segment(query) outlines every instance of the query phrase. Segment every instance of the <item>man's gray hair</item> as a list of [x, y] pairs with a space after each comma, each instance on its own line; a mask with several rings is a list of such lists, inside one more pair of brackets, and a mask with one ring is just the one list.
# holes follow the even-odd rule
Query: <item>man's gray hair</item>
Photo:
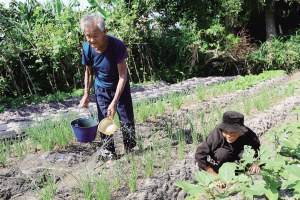
[[82, 17], [80, 21], [80, 27], [82, 31], [84, 31], [86, 27], [91, 26], [92, 26], [96, 25], [102, 32], [105, 31], [105, 22], [103, 17], [98, 13], [90, 13], [92, 14], [88, 14]]

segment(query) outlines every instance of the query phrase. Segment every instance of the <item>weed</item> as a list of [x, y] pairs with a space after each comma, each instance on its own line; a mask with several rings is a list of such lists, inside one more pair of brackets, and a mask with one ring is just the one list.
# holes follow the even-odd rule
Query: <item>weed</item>
[[8, 145], [6, 143], [2, 142], [0, 142], [0, 165], [5, 166], [7, 162], [9, 152]]
[[174, 110], [178, 110], [180, 108], [184, 101], [185, 100], [183, 95], [182, 94], [178, 94], [174, 93], [176, 94], [171, 95], [169, 99], [169, 101], [173, 109]]
[[74, 137], [71, 131], [70, 125], [70, 121], [69, 117], [61, 119], [54, 121], [50, 120], [46, 120], [32, 127], [26, 129], [25, 132], [28, 133], [29, 137], [32, 141], [35, 144], [40, 147], [44, 150], [49, 151], [47, 150], [52, 150], [56, 147], [61, 147], [65, 146], [70, 143]]
[[154, 155], [152, 151], [147, 152], [144, 156], [144, 164], [145, 176], [147, 177], [151, 177], [153, 175], [154, 169]]
[[11, 148], [12, 148], [12, 152], [15, 153], [16, 156], [19, 157], [23, 157], [27, 152], [28, 154], [29, 149], [28, 145], [26, 141], [22, 142], [23, 141], [19, 141], [15, 143], [14, 143]]
[[55, 194], [57, 189], [57, 184], [56, 186], [55, 178], [53, 176], [49, 176], [51, 177], [48, 177], [47, 181], [41, 190], [39, 194], [40, 198], [40, 199], [45, 200], [50, 200], [54, 199]]
[[77, 89], [79, 90], [74, 90], [71, 92], [70, 93], [58, 91], [58, 92], [54, 94], [50, 94], [46, 96], [31, 95], [18, 97], [16, 98], [15, 96], [14, 98], [10, 97], [4, 98], [0, 98], [0, 101], [2, 105], [6, 105], [4, 106], [0, 106], [0, 112], [2, 112], [4, 111], [6, 107], [11, 108], [18, 108], [27, 104], [35, 104], [43, 102], [45, 103], [52, 102], [56, 102], [63, 101], [68, 98], [75, 97], [79, 97], [83, 95], [83, 89]]
[[[230, 92], [237, 90], [243, 90], [248, 88], [262, 81], [275, 77], [283, 75], [285, 73], [282, 71], [267, 71], [257, 75], [250, 75], [243, 77], [241, 77], [235, 80], [216, 85], [208, 86], [209, 87], [204, 86], [200, 86], [195, 89], [196, 97], [201, 101], [210, 97], [218, 96]], [[154, 102], [148, 101], [143, 101], [138, 103], [134, 105], [134, 110], [137, 123], [138, 122], [143, 122], [150, 117], [155, 117], [164, 113], [169, 103], [170, 103], [174, 111], [179, 109], [183, 103], [187, 98], [183, 94], [173, 93]]]
[[150, 101], [139, 102], [139, 103], [135, 105], [134, 113], [135, 111], [136, 120], [139, 122], [143, 122], [150, 117], [154, 117], [160, 115], [164, 113], [167, 105], [166, 101], [160, 100], [159, 100], [155, 102], [154, 103]]
[[111, 197], [110, 190], [110, 186], [109, 181], [102, 177], [100, 177], [99, 180], [96, 181], [96, 187], [95, 185], [96, 192], [95, 190], [96, 199], [103, 200], [110, 200], [110, 195]]
[[200, 101], [204, 100], [205, 96], [205, 90], [204, 86], [200, 86], [196, 88], [196, 95], [199, 101], [200, 99]]
[[137, 188], [137, 182], [138, 174], [137, 165], [137, 161], [135, 160], [133, 156], [132, 156], [130, 160], [131, 161], [130, 172], [128, 183], [128, 185], [130, 192], [135, 192]]
[[251, 110], [253, 107], [253, 105], [252, 100], [247, 100], [249, 101], [244, 100], [243, 102], [244, 110], [245, 114], [249, 115], [251, 111]]
[[136, 138], [136, 142], [139, 150], [141, 153], [144, 149], [144, 140], [142, 136], [141, 135], [137, 135]]
[[120, 178], [123, 177], [124, 171], [120, 161], [117, 161], [115, 165], [114, 166], [113, 171], [114, 177], [112, 183], [112, 185], [113, 189], [118, 190], [116, 189], [120, 188], [122, 179]]
[[168, 169], [172, 158], [172, 145], [171, 141], [167, 140], [168, 141], [164, 142], [163, 147], [163, 157], [162, 168], [165, 172]]
[[178, 156], [179, 160], [183, 160], [185, 156], [185, 146], [186, 144], [184, 140], [180, 139], [178, 145]]
[[93, 200], [94, 198], [94, 194], [93, 187], [94, 183], [90, 181], [92, 180], [89, 179], [87, 179], [83, 181], [81, 185], [82, 190], [83, 194], [85, 200]]
[[217, 96], [238, 90], [244, 90], [262, 81], [270, 79], [275, 77], [280, 76], [285, 73], [282, 71], [267, 71], [257, 75], [249, 75], [235, 79], [235, 80], [216, 85], [209, 86], [205, 88], [201, 87], [197, 88], [196, 91], [196, 95], [200, 101], [201, 101], [209, 97], [212, 97]]
[[288, 86], [286, 90], [284, 90], [284, 95], [289, 96], [291, 96], [295, 94], [295, 88], [296, 90], [295, 86], [295, 84], [294, 86], [291, 82], [289, 85], [288, 83]]

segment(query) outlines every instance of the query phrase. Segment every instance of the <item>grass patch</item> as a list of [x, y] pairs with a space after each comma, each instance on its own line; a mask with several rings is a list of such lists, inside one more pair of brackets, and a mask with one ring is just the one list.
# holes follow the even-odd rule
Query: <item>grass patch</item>
[[2, 142], [0, 144], [0, 164], [1, 166], [5, 166], [7, 164], [7, 160], [9, 155], [9, 147], [6, 143]]
[[[283, 72], [285, 71], [278, 70], [274, 71], [266, 71], [258, 75], [249, 75], [227, 82], [210, 86], [205, 86], [197, 87], [195, 91], [196, 97], [201, 101], [208, 98], [217, 96], [238, 90], [243, 90], [253, 86], [258, 83], [266, 80], [281, 76], [285, 73]], [[134, 105], [134, 113], [136, 121], [140, 123], [143, 122], [152, 117], [156, 117], [165, 113], [168, 107], [171, 107], [173, 111], [179, 110], [183, 103], [189, 98], [186, 94], [176, 93], [172, 93], [154, 102], [152, 101], [147, 101], [147, 100], [139, 102]]]
[[151, 151], [147, 152], [144, 156], [144, 166], [145, 176], [147, 177], [151, 177], [153, 175], [154, 171], [154, 159], [155, 157], [153, 152]]
[[[151, 146], [150, 150], [145, 152], [143, 156], [131, 154], [133, 156], [128, 157], [128, 161], [124, 163], [126, 165], [120, 167], [126, 171], [118, 173], [118, 179], [115, 181], [119, 187], [122, 180], [126, 180], [130, 192], [136, 191], [137, 187], [137, 179], [142, 177], [137, 175], [140, 174], [144, 178], [153, 176], [156, 172], [154, 166], [161, 167], [162, 172], [168, 170], [174, 162], [174, 156], [180, 159], [184, 159], [187, 150], [194, 146], [188, 146], [185, 142], [185, 138], [183, 132], [186, 128], [192, 130], [193, 143], [199, 142], [199, 140], [211, 131], [222, 118], [223, 111], [235, 109], [244, 113], [244, 104], [249, 105], [249, 113], [257, 112], [259, 108], [263, 110], [270, 107], [283, 98], [294, 95], [295, 90], [295, 86], [299, 84], [299, 82], [294, 82], [287, 85], [266, 89], [250, 97], [246, 95], [236, 99], [233, 104], [225, 108], [217, 107], [213, 107], [211, 111], [204, 113], [201, 109], [199, 112], [199, 116], [191, 116], [189, 113], [187, 117], [181, 115], [180, 119], [176, 118], [173, 122], [164, 123], [164, 133], [167, 137], [162, 140], [159, 136], [156, 140], [154, 137], [158, 135], [151, 136]], [[258, 105], [254, 103], [248, 103], [251, 102], [255, 102], [258, 101], [265, 101], [266, 103], [262, 105]], [[174, 147], [174, 140], [179, 142]], [[140, 149], [145, 149], [145, 147], [141, 145]], [[115, 168], [114, 171], [119, 169]], [[141, 169], [140, 166], [144, 166]]]
[[96, 199], [103, 200], [108, 200], [112, 199], [109, 197], [111, 196], [110, 189], [110, 185], [108, 181], [104, 178], [100, 177], [101, 178], [96, 181], [95, 189]]
[[29, 152], [29, 147], [30, 149], [28, 142], [29, 141], [18, 141], [14, 143], [10, 146], [10, 154], [14, 154], [14, 156], [20, 158], [24, 156]]
[[49, 151], [56, 148], [60, 148], [64, 147], [70, 143], [74, 138], [70, 125], [71, 115], [64, 118], [59, 119], [56, 121], [47, 120], [40, 122], [36, 124], [31, 127], [24, 129], [25, 133], [28, 135], [28, 138], [24, 140], [16, 140], [4, 142], [0, 142], [0, 165], [3, 166], [7, 165], [8, 159], [13, 157], [20, 158], [24, 156], [29, 152], [36, 148], [41, 149], [45, 151]]
[[83, 196], [85, 200], [93, 200], [94, 198], [94, 194], [93, 187], [94, 183], [89, 179], [85, 180], [81, 183], [82, 193], [83, 191]]
[[295, 162], [300, 163], [300, 128], [299, 121], [295, 121], [297, 122], [291, 122], [285, 123], [280, 126], [273, 129], [269, 131], [269, 135], [268, 133], [264, 136], [267, 140], [270, 143], [274, 144], [275, 148], [277, 148], [279, 153], [283, 156], [288, 157], [290, 158], [292, 162]]
[[45, 183], [43, 187], [40, 191], [39, 196], [41, 200], [53, 200], [57, 189], [57, 184], [56, 186], [55, 178], [53, 176], [49, 176], [46, 183]]
[[8, 97], [0, 98], [0, 104], [1, 104], [0, 108], [0, 112], [6, 111], [5, 110], [5, 108], [13, 108], [15, 109], [30, 104], [46, 103], [53, 102], [60, 102], [72, 97], [81, 97], [83, 94], [83, 89], [76, 89], [78, 90], [74, 90], [71, 92], [65, 92], [59, 91], [53, 94], [49, 94], [45, 96], [35, 95], [26, 95], [19, 97]]
[[199, 101], [200, 99], [201, 101], [210, 97], [212, 97], [225, 94], [231, 92], [239, 90], [244, 90], [251, 87], [260, 82], [284, 75], [284, 71], [278, 70], [274, 71], [266, 71], [258, 75], [247, 75], [243, 77], [238, 78], [232, 81], [226, 82], [221, 84], [204, 87], [203, 86], [199, 87], [196, 88], [196, 95]]
[[[58, 92], [52, 94], [44, 95], [26, 95], [15, 97], [4, 97], [0, 98], [0, 113], [5, 111], [5, 109], [11, 108], [15, 109], [31, 104], [45, 103], [56, 102], [61, 102], [69, 98], [75, 97], [79, 97], [83, 96], [83, 89], [74, 89], [73, 91], [69, 92], [58, 91]], [[154, 81], [148, 81], [150, 82], [140, 83], [131, 83], [131, 88], [141, 88], [145, 85], [149, 84], [153, 84], [156, 82]]]
[[297, 85], [299, 85], [300, 81], [294, 81], [286, 85], [278, 87], [269, 88], [265, 89], [255, 96], [250, 98], [251, 97], [242, 97], [236, 100], [237, 103], [231, 105], [231, 106], [224, 108], [219, 107], [215, 107], [213, 111], [208, 114], [207, 113], [204, 117], [203, 113], [199, 113], [200, 123], [200, 128], [199, 132], [204, 133], [205, 137], [209, 133], [222, 118], [222, 113], [228, 110], [234, 110], [242, 113], [246, 113], [248, 115], [254, 112], [266, 110], [282, 99], [294, 95], [295, 91]]
[[178, 145], [177, 151], [179, 160], [183, 160], [185, 156], [185, 146], [186, 144], [184, 140], [180, 139]]
[[130, 173], [128, 179], [128, 185], [130, 192], [135, 192], [137, 189], [137, 183], [138, 173], [137, 160], [132, 156], [130, 159], [131, 166], [130, 167]]
[[[251, 199], [258, 196], [262, 196], [268, 199], [283, 199], [287, 198], [296, 199], [300, 199], [300, 169], [300, 128], [298, 115], [299, 113], [299, 108], [294, 109], [296, 121], [290, 122], [274, 128], [263, 134], [266, 140], [262, 140], [266, 143], [261, 146], [258, 159], [253, 158], [254, 152], [249, 146], [249, 149], [253, 152], [247, 156], [247, 149], [245, 149], [242, 161], [237, 167], [235, 163], [227, 163], [223, 165], [219, 171], [219, 176], [212, 176], [208, 173], [200, 171], [195, 174], [197, 180], [197, 184], [184, 181], [179, 181], [175, 184], [188, 193], [187, 199], [211, 198], [216, 199], [232, 199], [238, 193], [240, 198]], [[273, 106], [282, 99], [294, 95], [296, 87], [300, 81], [293, 81], [287, 85], [266, 89], [261, 92], [252, 98], [244, 97], [236, 100], [237, 104], [233, 105], [231, 108], [243, 110], [244, 103], [248, 105], [245, 110], [250, 110], [250, 113], [265, 110]], [[236, 169], [245, 171], [248, 164], [254, 162], [260, 165], [264, 164], [261, 169], [261, 178], [257, 179], [257, 177], [247, 173], [236, 174]], [[226, 190], [216, 190], [216, 185], [213, 185], [220, 180], [226, 184]], [[216, 112], [220, 108], [217, 108], [210, 114], [211, 120], [218, 120]]]
[[147, 119], [151, 117], [155, 117], [159, 115], [161, 115], [165, 112], [167, 104], [167, 102], [163, 100], [159, 100], [155, 102], [147, 101], [145, 101], [135, 104], [134, 111], [135, 118], [137, 122], [143, 122]]
[[154, 84], [158, 82], [159, 81], [151, 80], [150, 81], [146, 81], [141, 83], [136, 83], [130, 82], [130, 85], [132, 89], [144, 88], [143, 87], [145, 86]]
[[81, 183], [80, 181], [81, 191], [85, 200], [92, 200], [96, 199], [103, 200], [110, 200], [111, 198], [111, 194], [110, 183], [108, 179], [103, 176], [95, 175], [88, 175], [86, 178], [85, 177]]
[[25, 130], [33, 144], [37, 146], [37, 148], [41, 148], [42, 150], [47, 151], [53, 150], [53, 149], [58, 147], [59, 148], [63, 147], [70, 143], [73, 139], [74, 137], [70, 126], [71, 116], [63, 118], [62, 117], [59, 119], [54, 121], [50, 120], [45, 120], [33, 126], [26, 129]]

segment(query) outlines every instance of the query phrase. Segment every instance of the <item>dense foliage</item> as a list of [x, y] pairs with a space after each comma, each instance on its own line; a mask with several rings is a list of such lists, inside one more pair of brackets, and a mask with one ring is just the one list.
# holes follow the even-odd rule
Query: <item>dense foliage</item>
[[[90, 7], [84, 9], [80, 9], [78, 0], [70, 0], [68, 5], [64, 5], [61, 0], [54, 0], [42, 5], [35, 0], [28, 0], [24, 3], [12, 0], [8, 7], [0, 4], [0, 93], [2, 97], [13, 97], [37, 94], [42, 95], [60, 91], [68, 91], [82, 87], [83, 79], [83, 68], [80, 64], [81, 44], [84, 39], [79, 27], [79, 19], [87, 12], [96, 11], [102, 13], [106, 18], [110, 34], [117, 36], [125, 42], [128, 47], [129, 57], [128, 62], [131, 81], [138, 82], [156, 79], [162, 79], [173, 82], [190, 77], [197, 76], [238, 74], [258, 72], [268, 69], [283, 69], [289, 71], [298, 68], [299, 56], [299, 37], [295, 31], [298, 24], [296, 11], [299, 7], [298, 1], [246, 0], [217, 0], [213, 1], [193, 0], [153, 0], [149, 1], [141, 0], [89, 0]], [[288, 28], [283, 22], [293, 16]], [[261, 37], [257, 30], [263, 30], [264, 39], [260, 41]], [[275, 35], [292, 34], [293, 35], [279, 38]], [[274, 30], [274, 19], [281, 19], [276, 25]], [[263, 20], [266, 13], [265, 24], [261, 25]], [[279, 24], [281, 31], [277, 31]], [[253, 26], [253, 20], [257, 26]], [[269, 40], [261, 44], [265, 39]], [[256, 19], [262, 16], [261, 20]]]

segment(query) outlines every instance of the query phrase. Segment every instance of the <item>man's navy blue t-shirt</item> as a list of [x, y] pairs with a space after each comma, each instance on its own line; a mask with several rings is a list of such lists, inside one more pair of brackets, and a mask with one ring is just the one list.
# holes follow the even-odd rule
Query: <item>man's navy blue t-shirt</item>
[[82, 64], [92, 66], [93, 70], [95, 74], [95, 88], [101, 88], [116, 89], [119, 78], [119, 75], [117, 65], [118, 64], [128, 57], [127, 51], [125, 46], [123, 42], [116, 38], [111, 36], [107, 36], [108, 38], [108, 45], [105, 51], [101, 53], [96, 52], [96, 50], [87, 42], [83, 42], [82, 60]]

